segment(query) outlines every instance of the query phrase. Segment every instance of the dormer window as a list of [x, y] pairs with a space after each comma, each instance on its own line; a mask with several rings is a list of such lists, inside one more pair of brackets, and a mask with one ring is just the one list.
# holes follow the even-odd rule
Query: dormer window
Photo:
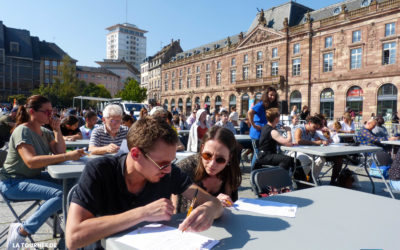
[[333, 10], [333, 14], [336, 15], [340, 14], [341, 10], [341, 7], [337, 7]]
[[361, 7], [366, 7], [370, 5], [371, 1], [372, 0], [363, 0], [361, 4]]
[[19, 53], [19, 43], [17, 42], [10, 42], [10, 52], [13, 53]]

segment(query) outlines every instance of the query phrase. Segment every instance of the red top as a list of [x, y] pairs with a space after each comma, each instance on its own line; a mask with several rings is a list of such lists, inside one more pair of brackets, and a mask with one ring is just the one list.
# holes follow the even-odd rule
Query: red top
[[208, 129], [207, 127], [203, 128], [200, 127], [202, 126], [198, 126], [197, 131], [197, 136], [199, 140], [201, 140], [207, 131]]

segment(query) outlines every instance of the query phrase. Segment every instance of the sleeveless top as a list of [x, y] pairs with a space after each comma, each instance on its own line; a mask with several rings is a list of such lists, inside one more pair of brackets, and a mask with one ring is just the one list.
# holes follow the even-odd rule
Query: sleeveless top
[[265, 152], [263, 153], [276, 154], [277, 154], [277, 142], [272, 138], [271, 133], [271, 132], [276, 129], [272, 127], [268, 124], [266, 124], [262, 129], [259, 144], [259, 149], [263, 151]]

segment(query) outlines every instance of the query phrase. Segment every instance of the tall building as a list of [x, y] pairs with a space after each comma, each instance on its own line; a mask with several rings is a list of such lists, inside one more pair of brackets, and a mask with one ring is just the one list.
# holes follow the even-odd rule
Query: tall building
[[144, 36], [147, 31], [140, 29], [135, 25], [127, 23], [117, 24], [107, 28], [108, 32], [106, 40], [106, 45], [107, 51], [106, 58], [112, 60], [123, 60], [130, 63], [134, 65], [136, 69], [140, 69], [140, 65], [146, 57], [146, 37]]
[[62, 59], [67, 54], [55, 44], [44, 41], [40, 41], [38, 37], [31, 36], [28, 30], [17, 29], [6, 27], [0, 20], [0, 101], [7, 101], [7, 97], [11, 95], [22, 94], [28, 96], [31, 94], [32, 90], [38, 88], [40, 84], [51, 84], [54, 78], [60, 75], [59, 67], [62, 63]]
[[348, 0], [316, 10], [292, 1], [257, 13], [247, 32], [201, 46], [178, 54], [162, 66], [162, 82], [161, 103], [169, 109], [178, 107], [188, 113], [193, 103], [210, 106], [215, 108], [236, 106], [241, 115], [245, 116], [252, 103], [259, 99], [268, 86], [273, 86], [278, 90], [279, 100], [286, 100], [290, 106], [309, 106], [312, 114], [321, 112], [331, 119], [341, 118], [347, 106], [352, 108], [358, 115], [358, 119], [367, 120], [372, 113], [385, 116], [396, 112], [400, 97], [398, 90], [400, 86], [399, 50], [400, 18], [400, 0]]

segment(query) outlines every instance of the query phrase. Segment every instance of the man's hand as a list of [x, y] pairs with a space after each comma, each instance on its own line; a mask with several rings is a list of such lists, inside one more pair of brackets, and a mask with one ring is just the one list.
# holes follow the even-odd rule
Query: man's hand
[[174, 207], [170, 199], [162, 198], [147, 205], [143, 207], [145, 215], [145, 221], [165, 221], [170, 220], [171, 217], [174, 211]]
[[110, 144], [106, 146], [105, 146], [107, 154], [108, 153], [117, 153], [120, 147], [117, 145], [112, 143]]
[[187, 231], [200, 232], [208, 229], [212, 224], [215, 216], [214, 215], [214, 210], [210, 207], [205, 204], [199, 206], [191, 212], [191, 214], [180, 224], [178, 229], [182, 231]]

